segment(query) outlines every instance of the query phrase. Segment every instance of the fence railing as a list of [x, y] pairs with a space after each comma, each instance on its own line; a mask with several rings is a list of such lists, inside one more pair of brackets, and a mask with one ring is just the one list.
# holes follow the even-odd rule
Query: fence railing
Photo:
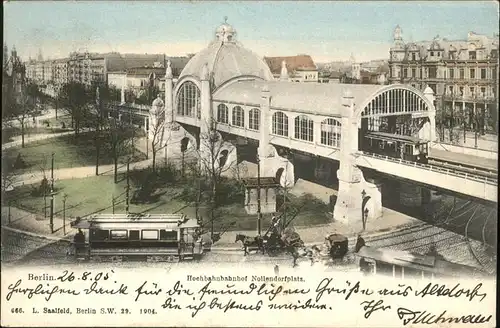
[[438, 172], [447, 175], [459, 177], [469, 180], [486, 183], [492, 185], [497, 185], [498, 183], [497, 179], [490, 178], [479, 175], [469, 173], [460, 171], [461, 170], [448, 169], [438, 166], [420, 163], [395, 158], [383, 155], [375, 154], [374, 153], [362, 152], [362, 155], [379, 159], [392, 162], [398, 163], [403, 165], [415, 167], [423, 169], [434, 172]]

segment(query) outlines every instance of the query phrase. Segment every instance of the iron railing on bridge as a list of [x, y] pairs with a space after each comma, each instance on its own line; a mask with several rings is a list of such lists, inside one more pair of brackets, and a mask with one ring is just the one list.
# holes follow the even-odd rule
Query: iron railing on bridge
[[443, 173], [447, 175], [461, 177], [468, 180], [472, 180], [486, 183], [492, 185], [497, 185], [498, 183], [497, 179], [495, 179], [469, 173], [459, 171], [459, 170], [448, 169], [434, 165], [419, 163], [391, 157], [383, 155], [373, 153], [365, 152], [361, 152], [362, 155], [380, 159], [397, 163], [409, 166], [422, 168], [430, 171]]

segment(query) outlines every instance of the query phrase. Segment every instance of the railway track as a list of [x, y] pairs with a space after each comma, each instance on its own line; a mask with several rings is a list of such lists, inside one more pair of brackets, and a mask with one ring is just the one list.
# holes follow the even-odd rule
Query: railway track
[[486, 178], [495, 180], [497, 181], [498, 174], [498, 170], [494, 170], [486, 168], [481, 168], [466, 164], [461, 164], [449, 161], [438, 159], [432, 158], [434, 159], [429, 159], [428, 164], [430, 165], [442, 167], [444, 169], [452, 170], [458, 172]]

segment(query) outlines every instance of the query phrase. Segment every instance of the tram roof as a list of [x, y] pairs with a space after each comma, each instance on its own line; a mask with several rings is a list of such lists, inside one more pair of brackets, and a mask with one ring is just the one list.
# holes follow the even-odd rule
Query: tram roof
[[363, 246], [358, 252], [357, 255], [364, 258], [367, 258], [386, 263], [419, 270], [441, 274], [463, 275], [464, 273], [473, 275], [484, 274], [481, 270], [473, 267], [452, 262], [429, 255], [423, 255], [404, 251]]
[[148, 214], [144, 215], [138, 214], [100, 214], [78, 221], [74, 226], [75, 228], [88, 229], [94, 224], [110, 223], [111, 224], [124, 224], [159, 223], [171, 225], [178, 228], [195, 228], [199, 226], [195, 219], [188, 219], [185, 215], [179, 214]]
[[354, 99], [354, 104], [360, 104], [376, 92], [384, 87], [380, 85], [317, 83], [311, 82], [305, 83], [301, 83], [282, 81], [266, 81], [255, 79], [246, 79], [231, 82], [223, 86], [213, 94], [213, 100], [219, 102], [226, 102], [246, 105], [260, 107], [263, 86], [267, 86], [270, 92], [271, 100], [270, 105], [272, 109], [280, 109], [300, 112], [306, 114], [314, 114], [328, 116], [340, 116], [342, 105], [342, 97], [347, 90]]
[[391, 142], [396, 141], [404, 141], [414, 143], [424, 143], [425, 141], [420, 139], [417, 137], [401, 135], [393, 133], [390, 133], [375, 131], [371, 132], [367, 132], [365, 136], [371, 138], [382, 140], [391, 141]]

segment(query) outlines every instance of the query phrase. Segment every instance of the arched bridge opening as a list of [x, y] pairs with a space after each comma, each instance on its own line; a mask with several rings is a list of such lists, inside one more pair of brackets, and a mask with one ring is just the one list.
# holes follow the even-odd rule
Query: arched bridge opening
[[361, 151], [384, 156], [423, 163], [427, 163], [427, 159], [430, 136], [430, 125], [429, 114], [431, 109], [426, 99], [413, 90], [402, 88], [395, 88], [381, 92], [370, 100], [362, 110], [358, 142], [358, 147]]

